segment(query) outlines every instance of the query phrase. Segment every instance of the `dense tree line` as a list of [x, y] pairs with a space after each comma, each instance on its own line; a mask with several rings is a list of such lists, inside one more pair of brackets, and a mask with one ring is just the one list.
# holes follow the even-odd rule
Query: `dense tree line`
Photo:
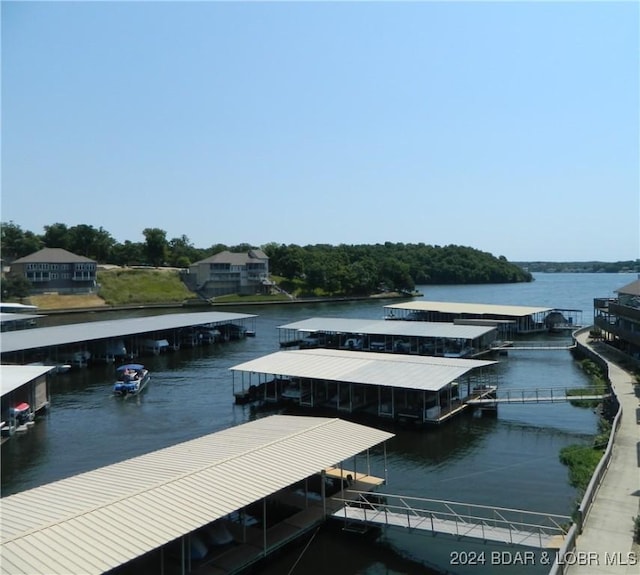
[[583, 262], [543, 262], [539, 261], [533, 262], [517, 262], [517, 265], [533, 273], [537, 272], [554, 273], [640, 273], [640, 259], [614, 262], [589, 261]]
[[302, 278], [310, 288], [322, 287], [329, 292], [359, 294], [371, 293], [383, 288], [413, 290], [415, 285], [442, 284], [512, 283], [532, 280], [532, 276], [520, 267], [510, 263], [502, 256], [498, 257], [469, 247], [395, 243], [386, 242], [385, 244], [365, 245], [341, 245], [335, 246], [323, 244], [307, 246], [268, 244], [262, 247], [270, 258], [270, 269], [273, 274], [292, 280]]
[[127, 265], [143, 265], [187, 267], [192, 263], [228, 248], [221, 245], [213, 246], [207, 250], [196, 249], [186, 235], [168, 240], [165, 231], [158, 228], [147, 228], [143, 230], [144, 242], [132, 242], [128, 240], [120, 244], [105, 230], [101, 227], [97, 229], [89, 225], [68, 226], [59, 222], [45, 227], [43, 234], [37, 235], [30, 231], [23, 231], [20, 226], [12, 222], [0, 224], [0, 242], [2, 258], [7, 263], [35, 252], [43, 248], [60, 248], [93, 259], [102, 264]]
[[[289, 280], [302, 282], [308, 290], [319, 288], [328, 293], [355, 294], [368, 294], [383, 289], [413, 290], [416, 285], [498, 283], [531, 281], [531, 275], [520, 267], [507, 261], [503, 256], [498, 257], [469, 247], [395, 243], [387, 243], [371, 245], [338, 245], [320, 244], [303, 246], [271, 243], [261, 247], [269, 257], [271, 273]], [[205, 249], [196, 248], [185, 234], [178, 238], [167, 239], [166, 232], [158, 228], [143, 229], [144, 242], [117, 242], [106, 230], [88, 225], [68, 226], [60, 222], [45, 227], [42, 235], [23, 230], [13, 222], [1, 224], [1, 248], [4, 261], [10, 262], [45, 247], [57, 247], [94, 259], [99, 263], [121, 265], [168, 265], [182, 268], [224, 250], [243, 252], [255, 247], [248, 244], [233, 245], [215, 244]]]

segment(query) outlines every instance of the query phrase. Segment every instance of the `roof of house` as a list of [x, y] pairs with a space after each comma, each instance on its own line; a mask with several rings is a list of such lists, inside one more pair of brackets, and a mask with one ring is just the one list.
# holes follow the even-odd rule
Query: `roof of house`
[[18, 259], [13, 262], [13, 264], [20, 263], [95, 263], [95, 261], [87, 257], [78, 255], [61, 248], [43, 248], [43, 249]]
[[247, 252], [231, 252], [227, 250], [218, 253], [214, 255], [194, 263], [194, 265], [213, 263], [229, 263], [235, 265], [243, 265], [247, 263], [250, 263], [255, 260], [269, 260], [268, 256], [260, 249], [253, 249]]
[[328, 467], [336, 464], [391, 438], [392, 434], [369, 427], [336, 419], [276, 415], [263, 418], [115, 464], [2, 498], [1, 532], [2, 573], [95, 574], [104, 573]]
[[619, 294], [623, 294], [640, 296], [640, 279], [638, 279], [614, 291]]

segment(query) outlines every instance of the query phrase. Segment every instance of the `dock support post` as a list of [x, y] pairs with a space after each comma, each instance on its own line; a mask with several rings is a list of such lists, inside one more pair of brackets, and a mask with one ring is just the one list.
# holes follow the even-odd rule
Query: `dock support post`
[[181, 571], [182, 575], [185, 575], [185, 560], [186, 562], [185, 553], [185, 537], [184, 535], [181, 539]]
[[323, 469], [321, 473], [321, 494], [323, 506], [323, 514], [325, 517], [327, 513], [326, 504], [326, 493], [325, 486], [326, 470]]
[[384, 472], [385, 486], [388, 482], [387, 461], [386, 443], [385, 441], [383, 444], [384, 464]]
[[264, 557], [268, 556], [267, 555], [267, 516], [266, 500], [266, 496], [263, 500], [263, 535], [264, 553]]
[[186, 555], [187, 563], [187, 572], [191, 572], [192, 565], [191, 562], [191, 535], [186, 536], [188, 537], [187, 542], [188, 542], [187, 549], [187, 557]]

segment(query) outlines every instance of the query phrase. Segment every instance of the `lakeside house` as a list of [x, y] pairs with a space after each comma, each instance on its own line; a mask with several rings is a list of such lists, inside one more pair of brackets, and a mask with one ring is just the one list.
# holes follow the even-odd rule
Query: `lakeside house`
[[52, 292], [66, 294], [78, 294], [95, 293], [97, 289], [97, 262], [89, 258], [75, 254], [61, 248], [45, 248], [31, 254], [13, 261], [10, 267], [9, 275], [16, 277], [22, 276], [32, 284], [31, 294], [37, 294]]
[[618, 298], [594, 298], [594, 325], [599, 329], [603, 340], [635, 360], [640, 362], [640, 278], [616, 290]]
[[203, 260], [196, 262], [190, 266], [188, 280], [192, 288], [208, 298], [230, 294], [250, 295], [270, 293], [273, 283], [269, 279], [269, 258], [261, 249], [252, 249], [246, 252], [239, 253], [227, 251], [220, 252]]

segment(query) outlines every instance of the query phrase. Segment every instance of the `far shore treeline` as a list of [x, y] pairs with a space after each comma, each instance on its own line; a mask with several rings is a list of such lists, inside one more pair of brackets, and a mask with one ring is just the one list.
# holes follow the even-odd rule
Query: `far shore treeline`
[[262, 249], [269, 258], [270, 273], [288, 282], [303, 281], [309, 289], [320, 287], [333, 293], [356, 294], [368, 294], [384, 289], [414, 290], [415, 285], [442, 284], [514, 283], [532, 281], [532, 275], [523, 263], [517, 264], [508, 262], [504, 256], [496, 256], [473, 248], [455, 245], [439, 246], [423, 244], [386, 243], [369, 245], [339, 245], [321, 244], [301, 246], [293, 244], [285, 245], [274, 242], [259, 246], [244, 244], [232, 246], [218, 243], [206, 248], [196, 248], [186, 235], [168, 240], [165, 230], [157, 228], [145, 228], [142, 232], [145, 241], [119, 243], [105, 229], [83, 224], [75, 226], [57, 223], [44, 227], [44, 234], [24, 230], [13, 222], [1, 223], [0, 248], [4, 265], [27, 255], [46, 247], [59, 248], [96, 260], [100, 264], [111, 264], [121, 266], [147, 265], [187, 268], [192, 264], [222, 251], [243, 252], [257, 248]]

